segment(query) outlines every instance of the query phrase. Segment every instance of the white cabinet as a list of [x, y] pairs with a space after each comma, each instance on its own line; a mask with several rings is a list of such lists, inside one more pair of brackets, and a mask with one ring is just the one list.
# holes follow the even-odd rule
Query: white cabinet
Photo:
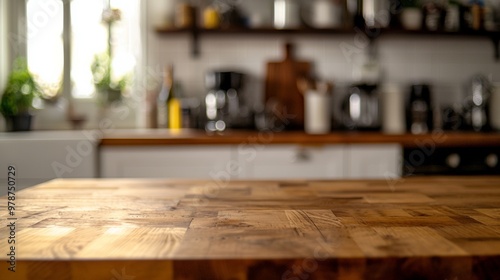
[[228, 177], [233, 178], [237, 173], [237, 162], [232, 156], [232, 149], [228, 146], [177, 146], [155, 147], [109, 147], [105, 146], [101, 148], [101, 177], [106, 178], [185, 178], [227, 180]]
[[3, 187], [7, 184], [7, 168], [11, 165], [16, 167], [16, 183], [18, 190], [38, 184], [56, 178], [92, 178], [97, 176], [97, 142], [93, 131], [30, 131], [32, 132], [0, 133], [0, 195], [5, 195], [7, 188]]
[[353, 179], [382, 179], [397, 178], [401, 176], [402, 170], [402, 147], [397, 144], [354, 144], [345, 146], [346, 158], [346, 178]]
[[100, 176], [106, 178], [181, 178], [210, 179], [214, 181], [226, 181], [231, 179], [378, 179], [401, 177], [401, 163], [402, 149], [399, 145], [387, 144], [353, 145], [329, 145], [309, 146], [291, 144], [283, 145], [267, 144], [265, 145], [229, 145], [138, 147], [101, 147], [100, 156]]
[[242, 167], [239, 178], [244, 179], [327, 179], [342, 178], [344, 174], [344, 168], [343, 164], [344, 156], [344, 152], [341, 146], [312, 146], [290, 145], [264, 145], [260, 146], [255, 146], [253, 150], [241, 148], [237, 149], [237, 153], [240, 166]]

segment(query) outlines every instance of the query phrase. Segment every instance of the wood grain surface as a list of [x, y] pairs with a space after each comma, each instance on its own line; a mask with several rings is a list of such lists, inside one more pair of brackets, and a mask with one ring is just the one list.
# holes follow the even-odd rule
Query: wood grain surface
[[171, 131], [163, 129], [149, 129], [119, 130], [114, 129], [108, 133], [94, 132], [102, 137], [100, 145], [105, 146], [146, 146], [183, 145], [238, 145], [243, 143], [254, 144], [288, 144], [311, 145], [344, 144], [367, 144], [390, 143], [398, 143], [405, 147], [416, 147], [430, 145], [438, 147], [500, 146], [500, 133], [442, 133], [438, 132], [430, 134], [416, 135], [408, 134], [394, 135], [370, 132], [339, 132], [322, 135], [309, 135], [303, 132], [275, 132], [237, 131], [233, 130], [218, 134], [208, 134], [203, 131], [195, 130], [189, 130]]
[[408, 178], [395, 181], [228, 181], [97, 179], [60, 179], [18, 192], [16, 202], [16, 272], [7, 271], [8, 235], [6, 197], [1, 197], [0, 216], [2, 223], [0, 230], [0, 279], [301, 279], [498, 279], [500, 275], [500, 177], [430, 177], [426, 178]]

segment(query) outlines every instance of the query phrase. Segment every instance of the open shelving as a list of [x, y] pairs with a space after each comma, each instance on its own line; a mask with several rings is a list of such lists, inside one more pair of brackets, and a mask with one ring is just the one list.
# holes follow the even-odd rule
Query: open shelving
[[480, 38], [488, 38], [492, 41], [494, 48], [494, 56], [497, 62], [500, 58], [499, 44], [500, 40], [500, 31], [471, 30], [463, 31], [448, 31], [408, 30], [388, 28], [378, 29], [360, 28], [356, 27], [352, 28], [330, 29], [330, 28], [323, 29], [311, 28], [289, 29], [259, 28], [221, 28], [217, 29], [189, 28], [177, 28], [157, 27], [156, 32], [161, 35], [190, 34], [191, 38], [191, 51], [194, 58], [200, 54], [200, 37], [205, 36], [218, 35], [216, 36], [235, 35], [239, 34], [251, 36], [252, 35], [313, 35], [330, 36], [353, 35], [362, 32], [372, 41], [380, 37], [388, 35], [403, 36], [411, 36], [415, 37], [420, 36], [455, 37]]

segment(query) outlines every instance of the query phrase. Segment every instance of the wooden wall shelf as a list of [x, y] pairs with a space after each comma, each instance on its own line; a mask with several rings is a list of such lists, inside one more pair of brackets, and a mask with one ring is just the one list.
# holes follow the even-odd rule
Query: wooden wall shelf
[[449, 31], [407, 30], [399, 29], [376, 29], [360, 28], [356, 27], [352, 28], [332, 29], [328, 28], [324, 29], [307, 28], [293, 29], [256, 28], [226, 28], [214, 29], [192, 28], [179, 28], [157, 27], [156, 32], [161, 35], [190, 34], [192, 37], [192, 53], [194, 57], [200, 55], [199, 44], [199, 37], [202, 35], [219, 35], [223, 36], [228, 35], [274, 35], [322, 35], [329, 36], [352, 35], [362, 32], [369, 37], [372, 41], [382, 36], [390, 35], [399, 36], [428, 36], [451, 37], [485, 38], [489, 38], [494, 44], [495, 59], [498, 61], [500, 58], [499, 44], [500, 40], [500, 31], [487, 31], [481, 30], [459, 31], [455, 32]]

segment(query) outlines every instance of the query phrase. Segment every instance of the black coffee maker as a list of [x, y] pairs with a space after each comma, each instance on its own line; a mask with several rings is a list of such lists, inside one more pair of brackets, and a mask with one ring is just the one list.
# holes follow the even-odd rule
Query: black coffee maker
[[205, 85], [207, 89], [207, 93], [205, 97], [206, 119], [205, 130], [212, 132], [223, 131], [229, 128], [250, 128], [253, 123], [253, 118], [250, 111], [246, 105], [243, 92], [245, 76], [243, 73], [232, 71], [208, 71], [205, 76]]
[[410, 91], [406, 103], [406, 125], [407, 131], [413, 134], [423, 134], [431, 132], [433, 128], [433, 111], [430, 86], [426, 84], [415, 84], [410, 86]]

